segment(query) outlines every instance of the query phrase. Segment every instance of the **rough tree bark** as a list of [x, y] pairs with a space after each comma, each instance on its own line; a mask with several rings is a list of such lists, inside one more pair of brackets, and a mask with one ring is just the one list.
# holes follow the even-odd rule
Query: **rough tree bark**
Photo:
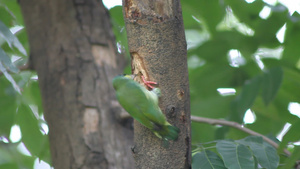
[[117, 115], [120, 110], [116, 102], [111, 83], [112, 78], [117, 74], [121, 73], [125, 61], [116, 52], [114, 36], [112, 34], [108, 13], [100, 0], [71, 0], [67, 1], [57, 0], [20, 0], [20, 2], [30, 43], [30, 57], [32, 65], [38, 74], [43, 102], [45, 118], [49, 127], [50, 146], [53, 165], [56, 169], [73, 169], [114, 168], [118, 169], [125, 168], [133, 168], [133, 159], [131, 155], [130, 145], [132, 145], [133, 137], [133, 132], [131, 128], [127, 126], [128, 121], [118, 121]]
[[143, 126], [136, 121], [134, 125], [135, 130], [134, 135], [134, 141], [135, 145], [133, 150], [135, 160], [136, 168], [155, 169], [163, 169], [170, 168], [174, 169], [181, 168], [190, 168], [191, 162], [190, 108], [189, 101], [189, 87], [188, 78], [186, 44], [180, 2], [179, 0], [123, 0], [123, 7], [128, 39], [129, 48], [132, 59], [132, 73], [145, 75], [145, 79], [158, 82], [162, 92], [162, 96], [160, 99], [160, 106], [170, 123], [180, 128], [181, 131], [178, 140], [169, 144], [168, 148], [164, 147], [161, 139], [158, 138]]

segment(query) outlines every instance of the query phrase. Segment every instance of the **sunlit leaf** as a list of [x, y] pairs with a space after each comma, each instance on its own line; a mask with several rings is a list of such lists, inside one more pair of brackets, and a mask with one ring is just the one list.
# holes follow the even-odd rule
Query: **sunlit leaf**
[[300, 141], [300, 131], [299, 133], [300, 125], [300, 119], [298, 119], [296, 123], [292, 124], [292, 125], [289, 129], [288, 131], [284, 136], [280, 145], [280, 147], [279, 151], [281, 152], [283, 149], [288, 143], [289, 142], [295, 142]]
[[4, 36], [3, 37], [7, 42], [12, 49], [13, 45], [15, 47], [24, 55], [27, 55], [26, 51], [23, 46], [19, 41], [15, 35], [8, 29], [4, 23], [0, 21], [0, 35]]
[[0, 70], [4, 75], [6, 77], [9, 82], [10, 80], [10, 82], [16, 91], [21, 94], [21, 91], [19, 87], [16, 83], [14, 79], [12, 77], [7, 71], [5, 67], [3, 66], [1, 62], [0, 63]]
[[35, 158], [33, 157], [22, 154], [18, 149], [18, 147], [19, 143], [6, 143], [0, 142], [0, 169], [11, 169], [15, 168], [18, 169], [22, 168], [27, 169], [33, 168]]
[[260, 11], [262, 10], [264, 6], [264, 2], [261, 0], [257, 0], [251, 3], [247, 3], [246, 1], [236, 0], [225, 0], [226, 4], [230, 5], [231, 9], [233, 10], [233, 12], [239, 19], [242, 23], [245, 23], [253, 29], [257, 28], [257, 27], [262, 20], [259, 16]]
[[[292, 116], [284, 105], [281, 106], [282, 103], [278, 103], [277, 101], [281, 99], [276, 99], [272, 101], [269, 105], [265, 105], [263, 99], [259, 95], [255, 101], [251, 109], [255, 114], [255, 119], [254, 123], [250, 124], [246, 124], [246, 127], [265, 135], [266, 134], [271, 134], [275, 135], [280, 132], [288, 119]], [[285, 114], [285, 116], [282, 115]]]
[[262, 46], [271, 48], [275, 48], [279, 46], [280, 44], [277, 38], [276, 39], [276, 35], [280, 28], [284, 25], [287, 20], [288, 13], [288, 9], [284, 6], [280, 4], [277, 4], [277, 5], [271, 8], [271, 15], [265, 20], [263, 20], [261, 21], [256, 29], [254, 37]]
[[112, 17], [111, 19], [114, 35], [115, 33], [117, 43], [118, 51], [122, 53], [126, 56], [130, 56], [129, 54], [127, 38], [127, 33], [125, 29], [125, 25], [123, 17], [123, 13], [122, 6], [115, 6], [109, 10], [110, 16]]
[[0, 62], [2, 62], [7, 68], [9, 70], [15, 73], [18, 73], [19, 70], [16, 67], [12, 62], [10, 58], [5, 52], [6, 51], [3, 51], [0, 47]]
[[38, 83], [38, 81], [32, 80], [28, 80], [30, 81], [26, 84], [27, 86], [23, 88], [22, 94], [22, 98], [23, 102], [30, 105], [34, 105], [38, 107], [38, 111], [41, 115], [43, 109], [42, 107], [42, 103], [40, 89]]
[[47, 135], [43, 135], [41, 131], [39, 126], [37, 117], [35, 117], [30, 108], [26, 105], [20, 105], [18, 109], [17, 119], [17, 123], [20, 127], [20, 128], [22, 135], [22, 141], [25, 145], [32, 155], [39, 157], [42, 160], [49, 162], [49, 156], [50, 158], [49, 149], [49, 143]]

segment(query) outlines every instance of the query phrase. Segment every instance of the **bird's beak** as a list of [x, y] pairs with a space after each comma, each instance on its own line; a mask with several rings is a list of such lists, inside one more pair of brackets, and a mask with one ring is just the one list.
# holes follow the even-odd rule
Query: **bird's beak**
[[136, 74], [132, 74], [131, 77], [133, 79], [138, 75]]
[[133, 74], [128, 75], [124, 74], [123, 76], [129, 78], [133, 80], [137, 75]]

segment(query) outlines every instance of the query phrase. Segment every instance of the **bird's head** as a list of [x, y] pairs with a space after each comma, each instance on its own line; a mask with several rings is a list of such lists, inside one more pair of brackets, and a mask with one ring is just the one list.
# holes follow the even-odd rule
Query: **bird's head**
[[124, 74], [123, 76], [125, 77], [133, 80], [137, 75], [135, 74], [128, 74], [130, 75]]
[[117, 89], [131, 80], [132, 80], [137, 76], [135, 75], [129, 75], [123, 74], [125, 75], [120, 75], [115, 77], [112, 82], [113, 82], [113, 86], [116, 91]]

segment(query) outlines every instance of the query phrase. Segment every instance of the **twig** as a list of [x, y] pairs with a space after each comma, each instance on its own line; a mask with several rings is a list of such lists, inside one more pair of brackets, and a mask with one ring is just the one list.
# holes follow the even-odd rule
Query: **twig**
[[[200, 117], [195, 116], [191, 116], [191, 120], [195, 122], [207, 123], [213, 125], [218, 125], [229, 126], [237, 129], [247, 133], [251, 135], [257, 136], [261, 136], [263, 139], [264, 140], [273, 146], [277, 149], [278, 149], [279, 145], [275, 142], [267, 137], [261, 134], [247, 128], [235, 122], [225, 120], [215, 119]], [[284, 149], [284, 153], [289, 156], [292, 154], [286, 149]]]
[[[26, 65], [19, 66], [18, 68], [20, 71], [27, 70], [33, 70], [32, 67], [31, 68], [29, 64], [24, 64]], [[0, 71], [0, 76], [3, 75], [3, 72]], [[9, 71], [8, 69], [7, 71]]]
[[28, 64], [23, 65], [18, 67], [18, 69], [22, 71], [23, 70], [33, 70], [31, 66], [27, 63]]

